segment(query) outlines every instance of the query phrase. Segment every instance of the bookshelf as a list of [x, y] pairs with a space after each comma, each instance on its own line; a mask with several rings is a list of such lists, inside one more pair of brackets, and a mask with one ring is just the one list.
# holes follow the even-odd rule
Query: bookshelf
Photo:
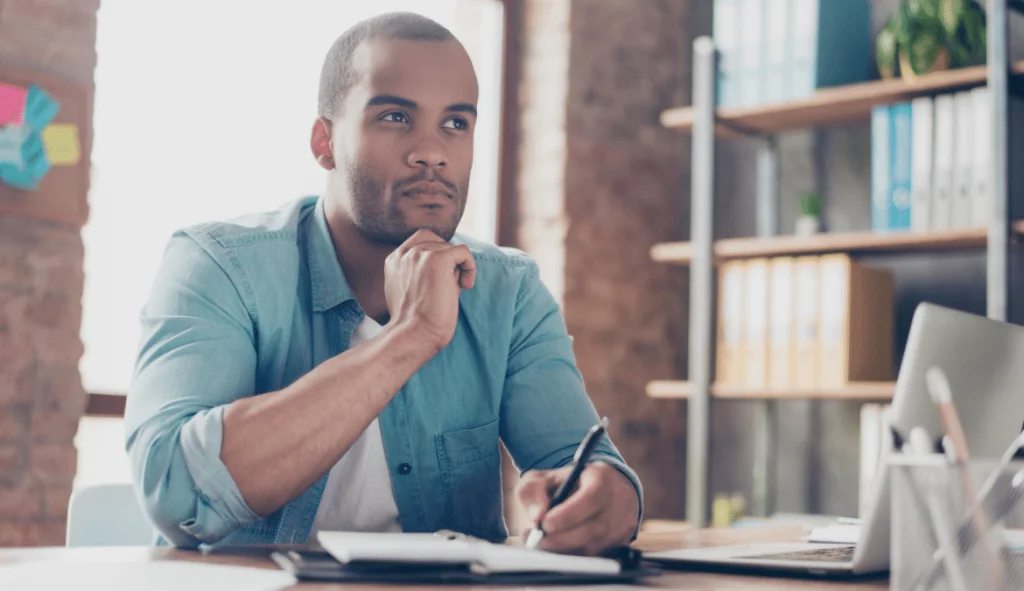
[[[784, 400], [828, 399], [841, 400], [861, 400], [870, 401], [889, 400], [893, 397], [895, 382], [855, 382], [836, 389], [791, 390], [753, 389], [712, 384], [711, 389], [712, 396], [721, 399], [739, 399], [756, 400], [761, 399]], [[663, 380], [649, 382], [645, 391], [650, 398], [683, 399], [690, 397], [692, 389], [690, 382], [682, 381]]]
[[[987, 58], [985, 66], [950, 70], [903, 80], [874, 81], [824, 89], [807, 98], [763, 106], [716, 108], [716, 49], [711, 37], [700, 37], [693, 42], [692, 106], [668, 109], [660, 115], [664, 127], [690, 134], [690, 241], [656, 244], [649, 253], [655, 262], [689, 266], [688, 339], [688, 381], [650, 381], [646, 387], [647, 396], [660, 399], [684, 399], [687, 405], [687, 430], [686, 519], [698, 528], [707, 524], [710, 409], [712, 399], [755, 400], [755, 467], [753, 508], [764, 516], [770, 511], [769, 481], [774, 463], [775, 402], [786, 399], [891, 400], [895, 388], [892, 382], [853, 383], [839, 389], [807, 391], [748, 390], [713, 384], [715, 342], [715, 264], [729, 259], [782, 255], [844, 253], [925, 253], [977, 249], [985, 252], [987, 316], [1006, 321], [1010, 305], [1010, 250], [1018, 236], [1024, 236], [1024, 222], [1010, 222], [1008, 102], [1011, 85], [1024, 77], [1024, 61], [1009, 62], [1008, 10], [1024, 10], [1023, 0], [986, 0], [987, 24]], [[993, 143], [990, 168], [993, 208], [986, 227], [921, 233], [861, 233], [822, 234], [809, 237], [779, 236], [779, 153], [776, 133], [868, 121], [874, 106], [906, 101], [916, 97], [962, 90], [982, 85], [988, 85]], [[715, 142], [724, 139], [757, 142], [756, 237], [721, 240], [713, 238]]]
[[[756, 107], [715, 109], [716, 134], [723, 138], [734, 138], [752, 134], [768, 134], [801, 129], [868, 121], [873, 106], [909, 100], [918, 96], [941, 93], [985, 84], [987, 79], [987, 67], [978, 66], [926, 74], [908, 82], [898, 79], [874, 81], [824, 89], [805, 99]], [[694, 125], [694, 110], [691, 106], [665, 110], [660, 117], [662, 125], [673, 130], [691, 132]], [[1013, 74], [1024, 74], [1024, 59], [1011, 65]]]
[[[790, 236], [739, 238], [718, 240], [713, 243], [713, 255], [716, 263], [737, 259], [760, 257], [823, 254], [844, 252], [852, 254], [883, 253], [936, 252], [954, 250], [985, 249], [989, 232], [983, 228], [928, 232], [924, 233], [899, 232], [880, 234], [875, 232], [827, 233], [810, 236]], [[693, 257], [693, 245], [689, 242], [659, 243], [650, 249], [651, 258], [657, 262], [684, 265], [689, 265]], [[1024, 221], [1016, 221], [1011, 226], [1014, 237], [1024, 235]]]

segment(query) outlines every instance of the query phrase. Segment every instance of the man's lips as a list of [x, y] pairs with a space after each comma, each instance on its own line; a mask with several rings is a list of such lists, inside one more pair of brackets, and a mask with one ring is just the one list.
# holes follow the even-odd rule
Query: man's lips
[[452, 193], [445, 184], [435, 181], [421, 181], [402, 188], [402, 193], [408, 195], [436, 195], [445, 196], [449, 198], [453, 197]]
[[401, 194], [408, 197], [413, 198], [423, 204], [430, 205], [445, 205], [449, 203], [453, 200], [453, 195], [443, 183], [437, 182], [418, 182], [402, 189]]

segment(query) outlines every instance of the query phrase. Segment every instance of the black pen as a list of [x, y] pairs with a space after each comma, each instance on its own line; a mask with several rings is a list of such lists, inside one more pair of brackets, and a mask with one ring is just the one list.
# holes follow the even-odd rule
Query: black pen
[[[559, 486], [552, 497], [547, 511], [563, 503], [575, 490], [582, 472], [589, 460], [601, 437], [605, 433], [608, 423], [607, 416], [596, 425], [590, 429], [577, 449], [573, 459], [572, 468], [568, 477]], [[537, 525], [530, 533], [525, 544], [527, 548], [534, 549], [541, 541], [545, 534], [540, 525], [544, 515], [538, 517]]]

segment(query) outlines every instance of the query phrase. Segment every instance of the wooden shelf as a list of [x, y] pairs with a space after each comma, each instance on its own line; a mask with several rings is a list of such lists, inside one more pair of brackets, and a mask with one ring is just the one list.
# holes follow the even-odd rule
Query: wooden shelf
[[[783, 103], [753, 107], [730, 107], [716, 109], [716, 133], [724, 137], [742, 135], [738, 132], [757, 133], [773, 133], [811, 127], [844, 124], [868, 119], [874, 106], [909, 100], [917, 96], [961, 89], [984, 84], [987, 78], [987, 69], [984, 65], [926, 74], [910, 82], [899, 79], [867, 82], [823, 89], [807, 98]], [[694, 118], [691, 106], [665, 110], [661, 115], [661, 122], [665, 127], [689, 132], [692, 128]], [[1024, 73], [1024, 60], [1013, 63], [1012, 72], [1016, 74]]]
[[[716, 262], [756, 257], [823, 254], [841, 252], [853, 254], [867, 253], [929, 251], [984, 249], [987, 244], [987, 231], [983, 229], [958, 229], [923, 233], [905, 232], [880, 233], [874, 232], [839, 233], [824, 233], [811, 236], [795, 236], [791, 235], [768, 238], [734, 238], [715, 241], [713, 249]], [[691, 242], [672, 242], [653, 245], [650, 252], [652, 259], [657, 262], [688, 265], [694, 256]], [[1024, 234], [1024, 220], [1013, 222], [1011, 230], [1015, 234]]]
[[[893, 398], [895, 382], [856, 382], [837, 389], [790, 390], [752, 389], [730, 386], [712, 385], [711, 393], [714, 398], [725, 399], [830, 399], [853, 400], [884, 400]], [[654, 381], [647, 384], [646, 393], [651, 398], [685, 399], [689, 397], [692, 391], [689, 381]]]

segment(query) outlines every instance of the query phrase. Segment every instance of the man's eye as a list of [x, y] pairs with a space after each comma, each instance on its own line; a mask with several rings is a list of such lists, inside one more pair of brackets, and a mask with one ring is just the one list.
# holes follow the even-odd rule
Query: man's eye
[[459, 117], [454, 117], [447, 120], [443, 125], [444, 128], [462, 130], [467, 130], [469, 126], [467, 120], [463, 118]]
[[408, 123], [408, 118], [405, 113], [399, 112], [389, 112], [380, 117], [380, 120], [385, 121], [397, 123]]

